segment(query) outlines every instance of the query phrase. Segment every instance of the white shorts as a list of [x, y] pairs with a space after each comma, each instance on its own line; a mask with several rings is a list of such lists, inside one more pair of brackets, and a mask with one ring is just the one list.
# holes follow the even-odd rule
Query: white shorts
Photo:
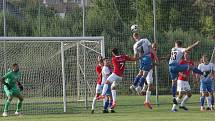
[[191, 91], [191, 89], [188, 81], [177, 80], [177, 90], [178, 92], [183, 91], [187, 91], [185, 92], [190, 91]]
[[122, 81], [122, 77], [119, 76], [114, 73], [112, 73], [107, 79], [111, 84], [111, 90], [114, 86], [115, 88], [119, 82]]
[[149, 84], [153, 84], [153, 69], [151, 69], [148, 73], [147, 77], [146, 78], [147, 83]]
[[122, 81], [122, 77], [119, 76], [114, 73], [113, 73], [106, 79], [111, 83], [115, 82], [113, 81], [117, 82]]

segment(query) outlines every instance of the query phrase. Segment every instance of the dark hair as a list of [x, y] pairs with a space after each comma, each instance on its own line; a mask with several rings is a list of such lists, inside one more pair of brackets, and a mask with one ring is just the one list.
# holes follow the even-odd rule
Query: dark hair
[[177, 40], [175, 43], [180, 47], [182, 46], [182, 41], [181, 40]]
[[113, 48], [112, 51], [113, 54], [118, 55], [119, 55], [119, 52], [117, 48]]
[[15, 63], [12, 65], [13, 67], [18, 66], [18, 65], [19, 64]]

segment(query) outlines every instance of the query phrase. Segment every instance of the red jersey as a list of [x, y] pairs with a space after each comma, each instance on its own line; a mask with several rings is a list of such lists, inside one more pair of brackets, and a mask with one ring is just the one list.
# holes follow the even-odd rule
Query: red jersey
[[96, 66], [96, 72], [98, 76], [97, 80], [97, 84], [101, 84], [102, 80], [102, 65], [98, 64]]
[[121, 55], [117, 56], [113, 56], [112, 59], [112, 63], [114, 67], [114, 69], [113, 73], [115, 73], [117, 75], [122, 77], [124, 72], [125, 67], [125, 63], [126, 61], [130, 61], [131, 60], [129, 56], [127, 55]]
[[[188, 78], [190, 74], [190, 70], [185, 70], [187, 71], [181, 72], [186, 75], [186, 78], [179, 74], [178, 79], [178, 80], [187, 81], [188, 81]], [[187, 61], [183, 59], [184, 60], [182, 60], [178, 63], [182, 65], [183, 64], [195, 65], [194, 64], [192, 61]]]

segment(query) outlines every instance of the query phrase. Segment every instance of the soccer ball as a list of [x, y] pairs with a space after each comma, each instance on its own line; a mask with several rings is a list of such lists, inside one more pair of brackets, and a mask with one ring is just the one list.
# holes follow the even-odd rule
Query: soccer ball
[[131, 30], [132, 32], [136, 32], [140, 29], [138, 29], [138, 25], [135, 24], [131, 26]]

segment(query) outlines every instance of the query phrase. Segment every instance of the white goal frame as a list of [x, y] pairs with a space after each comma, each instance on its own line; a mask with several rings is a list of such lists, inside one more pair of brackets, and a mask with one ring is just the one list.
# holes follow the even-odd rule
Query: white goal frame
[[[0, 42], [61, 42], [61, 61], [62, 71], [63, 93], [63, 111], [66, 112], [67, 112], [67, 103], [66, 90], [66, 86], [64, 62], [64, 42], [70, 42], [75, 41], [73, 42], [82, 41], [88, 42], [93, 41], [100, 41], [101, 43], [101, 52], [98, 54], [101, 54], [104, 58], [105, 54], [104, 37], [105, 36], [96, 36], [92, 37], [88, 36], [90, 37], [0, 37]], [[87, 107], [88, 104], [87, 97], [85, 97], [85, 106]], [[85, 65], [83, 70], [84, 72], [84, 81], [86, 81], [85, 74]], [[79, 68], [78, 65], [79, 67], [78, 59], [77, 61], [77, 69]], [[78, 45], [77, 48], [78, 50]], [[89, 47], [88, 49], [90, 49]], [[85, 59], [85, 55], [84, 58]], [[85, 60], [83, 61], [85, 62]]]

